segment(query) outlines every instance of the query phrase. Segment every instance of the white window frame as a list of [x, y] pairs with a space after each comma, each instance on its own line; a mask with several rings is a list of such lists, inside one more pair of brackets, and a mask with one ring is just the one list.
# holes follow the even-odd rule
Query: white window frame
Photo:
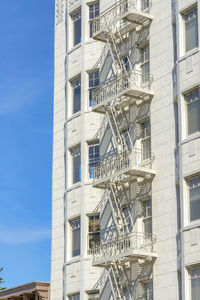
[[[141, 55], [140, 64], [140, 68], [142, 75], [141, 82], [142, 86], [147, 86], [149, 83], [150, 64], [150, 53], [149, 44], [148, 44], [144, 45], [144, 46], [140, 48], [140, 57]], [[142, 68], [146, 65], [148, 65], [149, 72], [143, 75]], [[144, 50], [147, 49], [147, 51]]]
[[[196, 4], [188, 8], [181, 13], [182, 21], [183, 40], [182, 46], [183, 54], [186, 54], [193, 50], [198, 48], [199, 44], [198, 29], [199, 31], [198, 26], [199, 28], [198, 23], [199, 25], [198, 18], [198, 8]], [[189, 50], [186, 50], [186, 26], [185, 19], [186, 15], [187, 15], [193, 11], [196, 10], [197, 10], [196, 16], [197, 20], [197, 45], [193, 48]]]
[[[140, 122], [142, 136], [141, 137], [141, 144], [142, 154], [142, 158], [143, 160], [148, 159], [150, 158], [151, 154], [151, 124], [150, 119], [146, 119]], [[147, 153], [147, 156], [144, 151], [144, 143], [148, 142], [149, 140], [150, 142], [150, 149], [149, 157]], [[145, 127], [145, 123], [149, 123], [149, 127]], [[150, 135], [148, 135], [148, 131], [150, 131]], [[143, 133], [144, 131], [144, 135], [143, 137]]]
[[[92, 102], [90, 106], [90, 91], [95, 90], [97, 88], [98, 88], [100, 80], [99, 75], [99, 69], [93, 69], [95, 70], [90, 70], [86, 73], [88, 73], [88, 107], [92, 107], [93, 101]], [[94, 74], [97, 73], [98, 73], [98, 79], [95, 79], [95, 75]], [[94, 79], [90, 79], [90, 74], [93, 74], [93, 78]], [[93, 86], [90, 86], [91, 81], [93, 81]], [[95, 84], [95, 81], [98, 80], [98, 85]]]
[[[71, 235], [70, 233], [71, 239], [70, 237], [71, 242], [70, 245], [71, 243], [70, 252], [70, 256], [71, 258], [78, 257], [81, 255], [81, 216], [77, 216], [77, 217], [70, 220], [69, 219], [70, 231]], [[80, 253], [77, 255], [73, 255], [73, 250], [74, 252], [73, 245], [73, 222], [77, 221], [78, 219], [80, 223], [79, 224], [80, 239], [79, 244], [80, 242]]]
[[[199, 223], [200, 221], [200, 217], [199, 215], [199, 219], [198, 219], [191, 221], [191, 217], [190, 216], [191, 212], [190, 205], [191, 204], [190, 199], [190, 194], [189, 181], [191, 181], [197, 178], [199, 178], [200, 180], [200, 174], [196, 174], [196, 175], [191, 176], [186, 179], [187, 187], [187, 197], [188, 201], [187, 201], [188, 221], [189, 224]], [[199, 184], [198, 186], [200, 186]]]
[[77, 45], [81, 44], [82, 36], [82, 23], [81, 26], [81, 35], [80, 42], [75, 44], [75, 22], [82, 19], [82, 11], [80, 7], [79, 9], [78, 9], [72, 13], [71, 14], [72, 30], [72, 47], [76, 47]]
[[[71, 100], [71, 104], [70, 106], [72, 107], [69, 107], [69, 111], [71, 111], [71, 116], [81, 112], [81, 103], [82, 105], [81, 100], [81, 74], [80, 74], [75, 77], [71, 79], [70, 79], [69, 83], [70, 81], [71, 92], [69, 96], [69, 97]], [[74, 112], [75, 103], [75, 99], [74, 90], [79, 87], [80, 87], [80, 109]]]
[[75, 293], [71, 295], [68, 295], [68, 299], [70, 300], [74, 300], [75, 298], [73, 297], [78, 296], [79, 296], [79, 300], [80, 298], [80, 292], [76, 293]]
[[[96, 1], [88, 4], [89, 8], [89, 27], [88, 25], [89, 38], [92, 38], [92, 34], [91, 34], [92, 32], [90, 31], [91, 29], [90, 25], [92, 21], [95, 17], [98, 17], [100, 13], [100, 1]], [[99, 4], [99, 10], [93, 9], [93, 11], [94, 17], [92, 18], [90, 18], [90, 7], [95, 5], [98, 4]], [[99, 13], [97, 14], [96, 15], [97, 10]]]
[[[81, 172], [81, 144], [78, 144], [72, 148], [69, 149], [70, 153], [71, 168], [69, 176], [71, 185], [77, 184], [77, 183], [81, 182], [82, 175]], [[72, 154], [74, 153], [76, 149], [80, 148], [78, 149], [80, 149], [80, 172], [79, 170], [80, 174], [80, 180], [75, 182], [74, 181], [74, 157], [76, 157]]]
[[[153, 198], [149, 197], [142, 200], [142, 218], [143, 228], [143, 232], [146, 233], [145, 230], [145, 221], [151, 220], [151, 227], [152, 225], [152, 199]], [[151, 215], [148, 215], [147, 207], [146, 205], [146, 210], [145, 214], [147, 214], [147, 216], [144, 216], [144, 203], [148, 201], [150, 201], [151, 205]], [[153, 232], [153, 228], [152, 226], [152, 230]]]
[[198, 96], [195, 100], [191, 101], [192, 102], [199, 101], [199, 105], [200, 105], [200, 86], [197, 87], [197, 86], [192, 89], [188, 91], [183, 94], [185, 115], [183, 119], [183, 123], [185, 120], [185, 123], [183, 127], [185, 132], [185, 136], [187, 137], [200, 132], [200, 130], [192, 133], [189, 133], [189, 128], [188, 124], [189, 126], [188, 113], [188, 105], [187, 101], [188, 103], [187, 97], [196, 91], [197, 95], [197, 97], [199, 92], [199, 99]]
[[[88, 215], [88, 254], [90, 254], [92, 249], [92, 247], [91, 249], [89, 243], [90, 241], [90, 235], [97, 233], [99, 233], [99, 243], [100, 241], [100, 215], [101, 214], [98, 213], [94, 214]], [[97, 219], [99, 222], [99, 230], [97, 231], [91, 231], [89, 230], [90, 222], [90, 218], [91, 218], [94, 217], [98, 217]]]

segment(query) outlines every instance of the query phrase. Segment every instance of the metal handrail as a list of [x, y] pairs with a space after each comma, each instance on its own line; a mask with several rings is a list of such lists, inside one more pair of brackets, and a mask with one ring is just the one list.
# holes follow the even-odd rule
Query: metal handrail
[[111, 259], [113, 260], [116, 255], [122, 254], [126, 255], [126, 253], [130, 255], [130, 250], [135, 251], [139, 250], [143, 253], [147, 251], [149, 252], [153, 252], [153, 245], [155, 244], [156, 240], [156, 236], [153, 234], [146, 233], [140, 232], [133, 232], [135, 233], [125, 234], [109, 240], [103, 241], [100, 242], [95, 244], [92, 250], [93, 258], [93, 262], [101, 261], [105, 259], [107, 262], [110, 258]]
[[130, 72], [128, 76], [126, 76], [123, 74], [118, 75], [109, 79], [103, 84], [99, 86], [95, 89], [94, 90], [92, 94], [92, 104], [94, 107], [112, 97], [117, 97], [117, 96], [133, 86], [135, 86], [141, 88], [146, 88], [150, 90], [151, 86], [153, 82], [153, 75], [149, 73], [143, 72], [139, 70], [135, 70], [135, 71]]
[[125, 151], [120, 154], [113, 154], [111, 155], [107, 158], [94, 165], [93, 170], [93, 180], [94, 182], [100, 179], [107, 178], [105, 177], [111, 176], [126, 169], [126, 168], [133, 167], [144, 167], [148, 165], [150, 169], [154, 160], [155, 156], [152, 152], [146, 152], [140, 149], [134, 148], [133, 148], [131, 152], [129, 152]]
[[135, 10], [147, 13], [149, 12], [152, 4], [152, 2], [148, 0], [144, 0], [140, 1], [136, 0], [120, 0], [106, 10], [102, 12], [99, 16], [95, 17], [92, 21], [93, 35], [100, 30], [102, 30], [110, 26], [120, 20], [123, 15], [133, 8]]

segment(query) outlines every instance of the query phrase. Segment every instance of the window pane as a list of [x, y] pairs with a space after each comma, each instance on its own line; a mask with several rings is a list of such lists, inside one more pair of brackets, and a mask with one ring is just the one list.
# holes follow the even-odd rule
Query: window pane
[[80, 86], [74, 89], [74, 98], [73, 105], [74, 103], [73, 108], [73, 113], [75, 113], [81, 110], [81, 88]]
[[93, 102], [92, 100], [93, 92], [95, 89], [95, 88], [99, 86], [99, 70], [92, 72], [89, 73], [89, 106], [91, 107]]
[[94, 246], [95, 244], [99, 243], [100, 239], [100, 222], [99, 215], [95, 215], [93, 216], [89, 216], [89, 249], [91, 250]]
[[76, 256], [80, 255], [80, 219], [76, 219], [78, 220], [75, 220], [71, 222], [72, 232], [72, 255], [73, 257]]
[[73, 113], [79, 112], [81, 109], [81, 77], [78, 77], [78, 78], [71, 82], [71, 83], [73, 90]]
[[80, 43], [81, 41], [81, 19], [80, 19], [75, 22], [74, 23], [74, 46]]
[[185, 25], [185, 47], [186, 52], [187, 52], [194, 48], [198, 46], [198, 30], [197, 13], [197, 8], [194, 9], [184, 15]]
[[190, 221], [194, 221], [200, 219], [200, 186], [190, 189]]
[[188, 105], [188, 134], [191, 134], [200, 131], [200, 100], [196, 101], [189, 104]]
[[200, 298], [200, 278], [196, 278], [192, 279], [191, 289], [192, 291], [192, 300], [199, 300]]
[[92, 21], [95, 17], [99, 16], [99, 2], [97, 2], [97, 3], [89, 5], [89, 17], [90, 23], [89, 21], [90, 29], [90, 37], [92, 37]]
[[99, 144], [93, 144], [95, 145], [90, 145], [89, 148], [89, 154], [88, 152], [89, 158], [89, 178], [93, 178], [93, 169], [95, 165], [95, 164], [99, 162]]
[[81, 156], [80, 147], [78, 147], [72, 150], [73, 167], [73, 183], [76, 183], [80, 181], [81, 179]]

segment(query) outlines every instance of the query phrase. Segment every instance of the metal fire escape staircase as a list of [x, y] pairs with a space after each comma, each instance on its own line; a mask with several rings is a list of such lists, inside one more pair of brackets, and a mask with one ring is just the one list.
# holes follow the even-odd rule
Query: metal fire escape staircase
[[[100, 207], [100, 217], [107, 202], [109, 202], [113, 218], [117, 231], [117, 235], [118, 239], [124, 240], [124, 236], [130, 235], [134, 226], [132, 215], [130, 202], [126, 202], [126, 197], [124, 189], [124, 183], [119, 180], [119, 178], [114, 178], [116, 179], [106, 182], [105, 187], [105, 192]], [[132, 288], [132, 284], [126, 272], [125, 264], [127, 264], [130, 260], [129, 256], [124, 258], [123, 255], [119, 258], [113, 257], [109, 263], [110, 264], [104, 263], [105, 270], [100, 282], [102, 286], [107, 281], [109, 281], [114, 299], [117, 300], [131, 300], [132, 298], [131, 292]], [[125, 120], [123, 108], [120, 104], [120, 99], [114, 96], [113, 100], [104, 106], [105, 112], [112, 134], [118, 156], [123, 155], [123, 153], [130, 153], [133, 147], [129, 131], [128, 129], [126, 133], [127, 137], [123, 134], [122, 129]], [[123, 43], [123, 37], [120, 30], [116, 30], [116, 26], [113, 27], [109, 25], [110, 26], [103, 26], [103, 36], [109, 50], [112, 58], [116, 76], [122, 76], [125, 82], [129, 76], [130, 72], [122, 59], [120, 50]], [[115, 247], [125, 247], [130, 245], [130, 242], [127, 238], [127, 240]], [[143, 12], [141, 15], [141, 20], [145, 21], [147, 18]], [[129, 59], [127, 54], [128, 61], [131, 69], [130, 59]], [[118, 3], [122, 2], [124, 6], [126, 1], [119, 1]], [[133, 15], [139, 16], [134, 11]], [[96, 25], [100, 26], [99, 20]], [[101, 296], [102, 287], [99, 292]], [[99, 255], [99, 250], [97, 250], [97, 255]], [[136, 24], [138, 25], [139, 21], [137, 20]], [[102, 58], [100, 63], [102, 67]], [[104, 130], [105, 128], [105, 124], [103, 124]], [[127, 13], [127, 20], [129, 16]], [[129, 21], [131, 21], [131, 15]], [[99, 40], [103, 40], [101, 37]]]

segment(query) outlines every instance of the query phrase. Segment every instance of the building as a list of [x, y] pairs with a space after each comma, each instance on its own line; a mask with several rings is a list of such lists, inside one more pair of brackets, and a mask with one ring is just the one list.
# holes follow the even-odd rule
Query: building
[[0, 299], [3, 300], [49, 300], [49, 288], [50, 284], [46, 282], [32, 282], [30, 283], [11, 288], [4, 290], [0, 292]]
[[199, 40], [200, 0], [109, 0], [92, 1], [84, 0], [56, 0], [55, 37], [55, 83], [54, 108], [53, 176], [52, 263], [50, 300], [68, 299], [72, 300], [85, 299], [200, 300], [200, 295], [200, 84], [200, 63]]

